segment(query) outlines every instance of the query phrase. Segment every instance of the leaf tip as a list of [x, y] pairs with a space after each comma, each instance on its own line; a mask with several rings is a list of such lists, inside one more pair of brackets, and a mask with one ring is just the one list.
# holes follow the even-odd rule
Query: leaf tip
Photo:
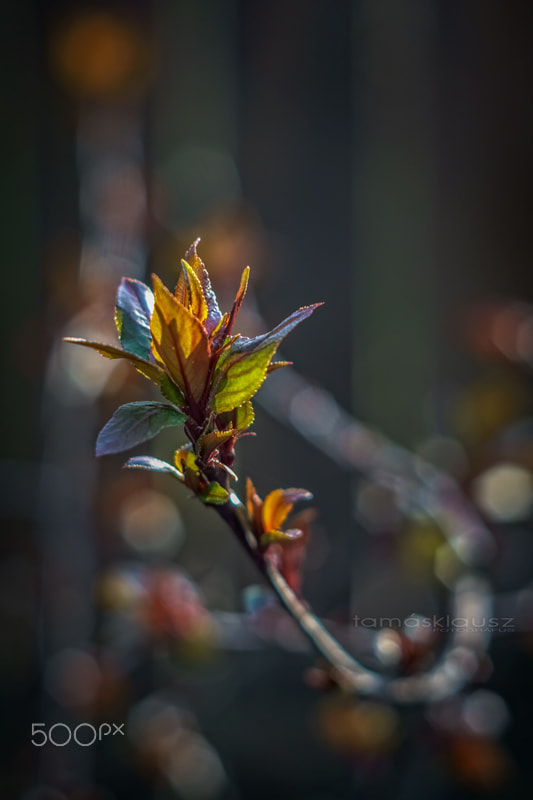
[[189, 247], [185, 254], [185, 260], [190, 260], [188, 259], [192, 256], [197, 256], [197, 247], [201, 241], [201, 237], [197, 237], [192, 243]]

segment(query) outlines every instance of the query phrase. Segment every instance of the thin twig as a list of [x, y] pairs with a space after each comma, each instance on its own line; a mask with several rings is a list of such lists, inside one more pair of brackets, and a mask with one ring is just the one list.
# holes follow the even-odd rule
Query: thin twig
[[[365, 667], [345, 650], [304, 603], [297, 596], [282, 576], [273, 559], [263, 558], [248, 522], [247, 512], [237, 495], [232, 492], [228, 503], [216, 509], [219, 514], [235, 533], [241, 544], [274, 590], [284, 606], [321, 656], [328, 662], [334, 678], [338, 685], [346, 691], [375, 696], [401, 703], [436, 701], [455, 694], [478, 670], [489, 641], [488, 632], [473, 631], [460, 627], [454, 629], [436, 665], [430, 671], [405, 677], [387, 677]], [[454, 593], [454, 616], [458, 618], [474, 619], [489, 618], [491, 610], [491, 597], [488, 585], [483, 579], [469, 576], [456, 585]]]

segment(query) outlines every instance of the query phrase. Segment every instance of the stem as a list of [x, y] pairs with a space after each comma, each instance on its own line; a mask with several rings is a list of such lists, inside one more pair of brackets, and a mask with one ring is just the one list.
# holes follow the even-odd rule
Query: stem
[[[437, 664], [427, 672], [403, 677], [387, 677], [365, 667], [346, 651], [305, 604], [299, 599], [284, 579], [273, 560], [265, 559], [258, 546], [249, 524], [246, 509], [233, 491], [227, 504], [215, 509], [233, 531], [249, 556], [275, 592], [283, 605], [315, 648], [331, 667], [335, 680], [342, 689], [349, 692], [376, 696], [400, 703], [434, 701], [456, 694], [466, 682], [474, 676], [488, 645], [489, 637], [475, 631], [473, 638], [470, 632], [462, 628], [455, 629]], [[477, 618], [481, 615], [488, 619], [491, 613], [490, 592], [485, 582], [470, 575], [462, 582], [458, 582], [454, 592], [454, 615], [458, 617]]]

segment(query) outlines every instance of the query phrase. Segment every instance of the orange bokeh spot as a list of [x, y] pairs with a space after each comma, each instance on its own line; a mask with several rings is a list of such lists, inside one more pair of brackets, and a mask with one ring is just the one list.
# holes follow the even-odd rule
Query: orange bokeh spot
[[96, 97], [104, 97], [122, 93], [134, 92], [144, 85], [147, 78], [149, 47], [139, 31], [129, 22], [105, 12], [87, 12], [62, 24], [52, 38], [51, 47], [51, 59], [57, 73], [64, 83], [77, 94]]

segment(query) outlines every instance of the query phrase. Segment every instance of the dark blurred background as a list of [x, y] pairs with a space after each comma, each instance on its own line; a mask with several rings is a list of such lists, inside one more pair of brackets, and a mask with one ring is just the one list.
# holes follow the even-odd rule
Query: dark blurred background
[[[533, 7], [530, 3], [326, 0], [137, 0], [96, 3], [20, 0], [2, 9], [3, 123], [1, 127], [4, 361], [0, 515], [2, 519], [0, 693], [3, 703], [1, 798], [48, 800], [267, 798], [531, 798], [531, 753], [533, 409], [532, 135]], [[155, 270], [171, 285], [186, 247], [200, 235], [200, 253], [228, 307], [244, 266], [251, 264], [254, 283], [242, 316], [248, 330], [270, 327], [300, 305], [323, 300], [326, 304], [283, 344], [283, 353], [313, 385], [325, 387], [343, 409], [450, 470], [485, 515], [496, 537], [499, 558], [490, 575], [500, 596], [524, 610], [512, 633], [496, 637], [483, 682], [444, 708], [400, 711], [379, 702], [347, 705], [313, 690], [301, 677], [315, 659], [279, 617], [257, 632], [250, 606], [263, 604], [254, 571], [216, 519], [166, 482], [120, 472], [121, 457], [94, 460], [95, 435], [120, 403], [146, 398], [149, 388], [123, 366], [60, 344], [63, 334], [113, 342], [113, 301], [122, 275], [145, 279]], [[286, 419], [276, 419], [257, 406], [256, 437], [241, 442], [239, 471], [252, 476], [261, 495], [279, 486], [303, 486], [313, 491], [318, 512], [305, 574], [305, 593], [319, 613], [347, 627], [358, 609], [432, 613], [436, 607], [438, 533], [386, 509], [371, 487], [320, 451]], [[79, 724], [125, 723], [126, 734], [84, 747], [64, 739]], [[56, 725], [57, 745], [32, 745], [32, 724]], [[153, 452], [166, 459], [177, 443], [168, 435], [155, 442]], [[316, 424], [327, 434], [332, 408]]]

